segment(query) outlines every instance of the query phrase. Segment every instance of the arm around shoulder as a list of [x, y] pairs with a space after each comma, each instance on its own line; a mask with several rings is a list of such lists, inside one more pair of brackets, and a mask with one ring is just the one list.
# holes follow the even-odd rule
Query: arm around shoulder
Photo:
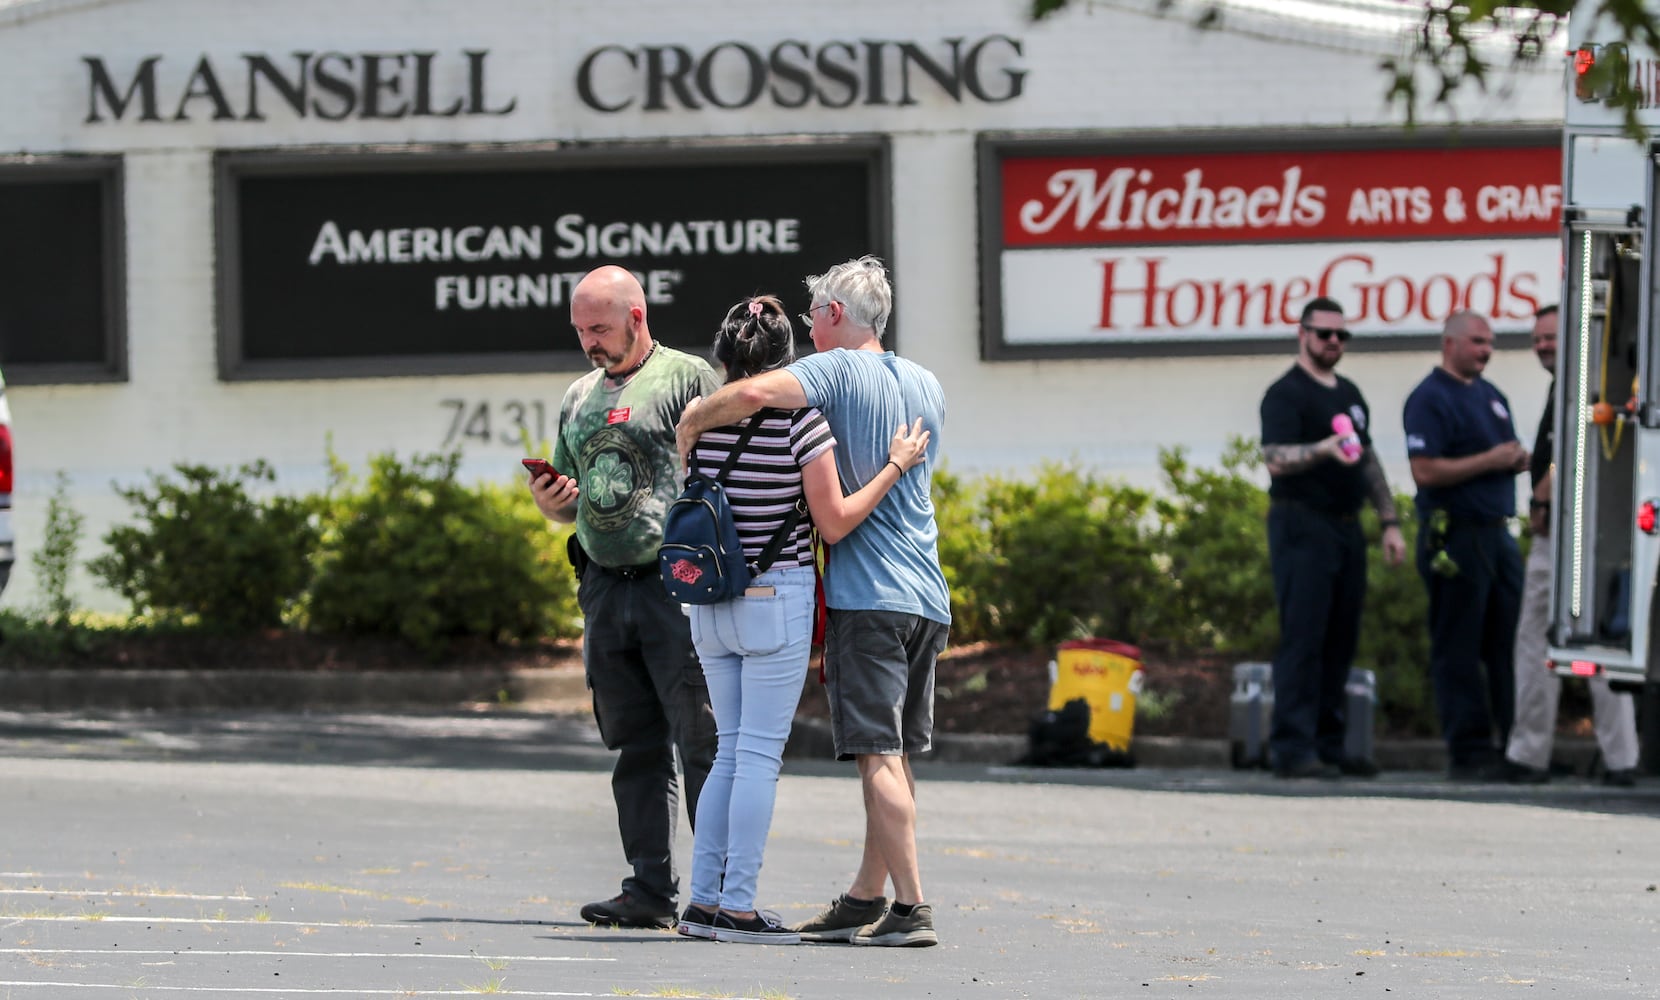
[[844, 497], [834, 459], [834, 449], [825, 450], [802, 469], [803, 492], [816, 530], [828, 544], [835, 544], [843, 539], [868, 517], [890, 490], [899, 483], [907, 471], [924, 461], [931, 433], [923, 428], [919, 417], [912, 426], [899, 425], [890, 443], [889, 459], [869, 482], [850, 495]]
[[794, 376], [783, 370], [775, 370], [727, 384], [681, 418], [680, 428], [684, 432], [698, 434], [742, 420], [763, 408], [798, 409], [807, 405], [804, 389]]

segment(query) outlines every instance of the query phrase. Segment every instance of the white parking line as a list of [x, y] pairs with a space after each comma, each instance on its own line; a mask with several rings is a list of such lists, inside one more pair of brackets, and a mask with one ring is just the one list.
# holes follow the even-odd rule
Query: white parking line
[[181, 893], [162, 891], [147, 892], [129, 891], [115, 891], [80, 889], [52, 889], [38, 888], [16, 889], [0, 888], [0, 895], [50, 895], [76, 897], [141, 898], [172, 899], [215, 901], [255, 901], [256, 897], [245, 895], [216, 895]]
[[221, 957], [226, 956], [266, 957], [361, 958], [451, 959], [472, 961], [553, 962], [618, 962], [619, 958], [600, 958], [565, 956], [512, 956], [469, 953], [395, 953], [373, 952], [344, 953], [291, 951], [174, 949], [144, 950], [116, 948], [108, 949], [66, 949], [0, 948], [0, 954], [33, 955], [165, 955], [178, 957], [195, 956]]
[[73, 914], [23, 914], [15, 915], [0, 913], [0, 924], [7, 926], [35, 922], [117, 923], [235, 925], [293, 926], [302, 927], [376, 929], [412, 929], [409, 923], [378, 923], [345, 921], [341, 922], [264, 920], [252, 918], [235, 919], [202, 917], [162, 917]]
[[[208, 986], [159, 986], [103, 983], [7, 981], [0, 980], [0, 987], [16, 988], [33, 987], [57, 989], [101, 989], [124, 990], [131, 994], [143, 992], [181, 992], [212, 993], [220, 995], [251, 994], [325, 994], [355, 996], [373, 996], [378, 995], [408, 997], [435, 996], [477, 996], [482, 992], [479, 988], [442, 990], [399, 988], [395, 989], [329, 988], [314, 989]], [[535, 997], [561, 997], [580, 998], [615, 997], [616, 993], [517, 990], [508, 991], [512, 996]], [[758, 998], [732, 998], [732, 1000], [758, 1000]]]

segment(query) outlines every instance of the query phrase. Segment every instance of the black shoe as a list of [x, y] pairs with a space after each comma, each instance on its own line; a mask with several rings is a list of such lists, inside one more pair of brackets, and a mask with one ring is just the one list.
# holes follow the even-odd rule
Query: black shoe
[[1307, 758], [1299, 762], [1288, 765], [1275, 767], [1274, 773], [1277, 778], [1292, 779], [1315, 778], [1327, 779], [1339, 777], [1341, 772], [1337, 765], [1324, 762], [1316, 758]]
[[671, 905], [649, 903], [625, 891], [610, 899], [586, 904], [580, 910], [581, 918], [591, 923], [624, 927], [663, 929], [674, 928], [676, 921], [674, 911]]
[[1369, 758], [1346, 758], [1337, 765], [1342, 775], [1353, 777], [1371, 778], [1377, 776], [1380, 772], [1379, 766]]
[[1548, 769], [1537, 768], [1506, 758], [1502, 764], [1504, 781], [1513, 784], [1538, 785], [1548, 783], [1550, 779], [1550, 773]]
[[721, 911], [715, 915], [712, 928], [714, 940], [721, 942], [735, 942], [761, 944], [795, 945], [801, 943], [800, 933], [783, 926], [776, 914], [758, 911], [753, 918], [740, 918]]
[[1635, 769], [1614, 769], [1606, 771], [1602, 779], [1602, 783], [1607, 786], [1631, 788], [1637, 784], [1637, 774]]
[[714, 940], [713, 921], [716, 914], [700, 909], [694, 905], [688, 905], [679, 918], [677, 930], [682, 935], [710, 940]]
[[1452, 781], [1465, 782], [1488, 782], [1503, 783], [1509, 780], [1505, 761], [1501, 759], [1449, 764], [1448, 779]]

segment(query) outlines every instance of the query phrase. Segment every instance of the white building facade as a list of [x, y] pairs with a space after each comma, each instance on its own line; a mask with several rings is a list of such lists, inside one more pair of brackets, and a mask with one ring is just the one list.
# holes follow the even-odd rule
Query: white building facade
[[[53, 476], [65, 471], [91, 542], [127, 513], [113, 489], [184, 461], [224, 467], [264, 458], [287, 490], [319, 488], [328, 447], [359, 469], [369, 454], [460, 450], [470, 478], [514, 477], [527, 440], [549, 437], [563, 390], [585, 369], [563, 303], [574, 279], [601, 262], [624, 262], [646, 279], [654, 333], [675, 347], [705, 352], [726, 305], [758, 290], [807, 306], [802, 277], [866, 251], [889, 260], [896, 285], [893, 346], [938, 374], [949, 396], [943, 455], [954, 472], [1018, 474], [1053, 459], [1150, 485], [1159, 447], [1183, 445], [1199, 463], [1214, 461], [1231, 434], [1255, 435], [1260, 393], [1291, 360], [1296, 312], [1316, 293], [1340, 299], [1357, 334], [1344, 369], [1369, 396], [1374, 438], [1399, 488], [1407, 486], [1399, 413], [1407, 392], [1437, 361], [1435, 332], [1453, 308], [1482, 309], [1501, 333], [1524, 333], [1534, 308], [1557, 298], [1561, 60], [1554, 57], [1457, 107], [1464, 128], [1401, 129], [1376, 65], [1399, 46], [1402, 21], [1367, 3], [1229, 7], [1218, 31], [1153, 13], [1153, 1], [1083, 3], [1033, 24], [1022, 0], [809, 3], [529, 0], [224, 3], [220, 0], [24, 0], [0, 5], [0, 342], [15, 427], [19, 563], [7, 601], [26, 604]], [[1489, 367], [1529, 437], [1548, 382], [1515, 336]]]

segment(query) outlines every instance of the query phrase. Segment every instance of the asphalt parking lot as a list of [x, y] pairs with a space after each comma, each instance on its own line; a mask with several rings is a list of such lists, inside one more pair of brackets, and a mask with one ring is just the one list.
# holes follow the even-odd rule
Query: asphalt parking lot
[[[1228, 771], [1037, 772], [991, 764], [932, 764], [919, 768], [923, 870], [942, 938], [939, 948], [755, 947], [592, 927], [575, 917], [581, 902], [611, 894], [621, 870], [603, 751], [583, 717], [517, 714], [0, 714], [0, 997], [364, 996], [956, 997], [1337, 997], [1660, 996], [1654, 958], [1660, 938], [1660, 791], [1560, 782], [1542, 789], [1452, 785], [1434, 774], [1387, 775], [1373, 782], [1288, 782]], [[800, 920], [845, 886], [862, 838], [858, 785], [843, 764], [788, 761], [761, 887], [763, 905]]]

